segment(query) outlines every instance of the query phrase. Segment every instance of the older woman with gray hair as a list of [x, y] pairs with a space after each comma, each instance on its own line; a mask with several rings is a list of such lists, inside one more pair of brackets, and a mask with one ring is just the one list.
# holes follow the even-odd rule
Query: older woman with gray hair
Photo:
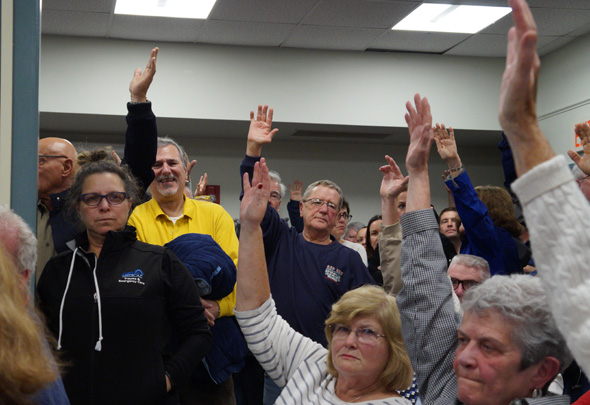
[[455, 313], [452, 300], [452, 287], [447, 276], [446, 261], [439, 235], [439, 227], [430, 205], [430, 185], [428, 173], [428, 159], [433, 138], [432, 120], [429, 102], [417, 94], [414, 99], [416, 107], [408, 102], [406, 118], [410, 132], [410, 144], [406, 160], [409, 179], [406, 213], [401, 217], [402, 235], [402, 276], [404, 287], [396, 297], [402, 318], [402, 331], [411, 361], [418, 378], [422, 402], [426, 404], [453, 404], [458, 400], [464, 405], [553, 404], [569, 404], [568, 396], [545, 397], [549, 385], [559, 372], [567, 367], [572, 358], [551, 314], [543, 289], [539, 281], [529, 276], [496, 276], [469, 290], [463, 301], [464, 317]]

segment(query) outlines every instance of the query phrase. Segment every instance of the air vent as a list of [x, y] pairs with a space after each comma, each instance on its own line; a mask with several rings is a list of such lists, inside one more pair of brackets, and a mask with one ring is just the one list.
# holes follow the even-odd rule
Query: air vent
[[360, 133], [356, 132], [354, 133], [334, 131], [313, 131], [299, 130], [290, 135], [293, 137], [324, 138], [345, 139], [374, 140], [382, 140], [387, 138], [392, 135], [389, 133]]

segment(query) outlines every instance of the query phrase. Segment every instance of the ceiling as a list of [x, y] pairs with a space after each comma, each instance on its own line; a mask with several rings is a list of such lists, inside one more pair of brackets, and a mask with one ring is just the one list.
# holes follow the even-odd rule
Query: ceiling
[[[392, 31], [391, 27], [424, 2], [505, 6], [506, 0], [427, 0], [218, 0], [208, 19], [202, 20], [114, 15], [115, 0], [42, 0], [42, 34], [108, 38], [247, 46], [296, 48], [366, 52], [405, 52], [463, 56], [504, 57], [506, 49], [506, 34], [512, 23], [510, 14], [477, 34], [462, 34]], [[590, 0], [528, 0], [540, 32], [538, 47], [541, 56], [551, 53], [590, 31]], [[63, 115], [54, 117], [41, 113], [41, 130], [46, 133], [76, 132], [75, 119]], [[388, 132], [387, 128], [355, 128], [354, 133]], [[311, 131], [351, 132], [350, 128], [319, 128], [307, 128]], [[182, 127], [171, 121], [169, 132], [174, 133]], [[90, 128], [90, 132], [110, 132], [108, 128]], [[230, 131], [221, 129], [224, 123], [216, 123], [217, 129], [227, 135]], [[318, 136], [318, 140], [334, 141], [334, 137]], [[488, 136], [475, 137], [486, 144]], [[97, 119], [97, 126], [106, 124], [105, 120]], [[88, 120], [84, 120], [88, 131]], [[65, 127], [59, 128], [60, 121]]]
[[[207, 20], [129, 16], [113, 14], [116, 0], [43, 0], [42, 34], [126, 39], [248, 46], [281, 47], [369, 52], [374, 51], [389, 51], [427, 53], [468, 56], [501, 57], [505, 55], [507, 30], [511, 25], [510, 14], [477, 34], [462, 34], [392, 31], [391, 27], [424, 2], [504, 6], [507, 0], [427, 0], [218, 0]], [[539, 50], [542, 57], [590, 31], [590, 0], [529, 0], [540, 33]]]

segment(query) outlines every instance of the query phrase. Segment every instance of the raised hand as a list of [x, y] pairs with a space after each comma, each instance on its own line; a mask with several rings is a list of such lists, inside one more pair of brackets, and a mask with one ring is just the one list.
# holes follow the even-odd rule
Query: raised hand
[[151, 51], [149, 60], [143, 73], [140, 68], [136, 68], [129, 87], [131, 102], [147, 102], [147, 92], [151, 84], [156, 71], [156, 61], [159, 48], [155, 46]]
[[206, 194], [207, 180], [207, 173], [203, 173], [205, 174], [201, 176], [199, 181], [195, 189], [194, 196], [195, 198]]
[[532, 133], [531, 128], [537, 127], [536, 106], [537, 83], [540, 66], [540, 60], [536, 50], [538, 36], [536, 24], [529, 8], [524, 0], [510, 0], [514, 25], [509, 31], [505, 73], [503, 74], [499, 108], [499, 118], [501, 125], [509, 140], [515, 136], [526, 137]]
[[580, 138], [583, 148], [584, 155], [580, 157], [576, 152], [572, 150], [568, 150], [568, 155], [580, 169], [583, 172], [587, 175], [590, 175], [590, 127], [587, 123], [575, 124], [575, 132]]
[[245, 226], [250, 226], [254, 225], [258, 227], [264, 217], [267, 207], [270, 194], [270, 179], [268, 167], [264, 158], [261, 158], [260, 162], [255, 163], [251, 186], [248, 177], [248, 173], [245, 173], [243, 179], [243, 186], [244, 192], [240, 208], [240, 219], [243, 232]]
[[407, 184], [409, 179], [408, 175], [404, 177], [395, 161], [390, 156], [386, 155], [385, 158], [389, 164], [380, 167], [379, 170], [383, 175], [383, 177], [380, 189], [380, 195], [384, 198], [397, 198]]
[[427, 98], [421, 98], [418, 93], [414, 97], [415, 108], [408, 100], [406, 107], [408, 111], [405, 115], [405, 119], [408, 125], [410, 136], [410, 143], [406, 159], [406, 167], [410, 175], [412, 171], [422, 171], [427, 169], [428, 159], [434, 135], [432, 128], [432, 118], [429, 104]]
[[260, 156], [262, 144], [266, 144], [271, 143], [274, 136], [278, 131], [278, 129], [272, 129], [272, 123], [274, 110], [266, 105], [265, 106], [259, 105], [256, 117], [255, 119], [253, 110], [250, 113], [250, 126], [248, 134], [247, 155], [255, 157]]
[[454, 131], [452, 127], [447, 130], [444, 124], [439, 124], [437, 123], [435, 127], [433, 127], [434, 134], [434, 138], [437, 146], [437, 150], [440, 156], [445, 162], [452, 159], [457, 159], [459, 155], [458, 154], [457, 147], [454, 135]]
[[295, 201], [301, 201], [303, 197], [302, 198], [303, 192], [303, 184], [300, 180], [295, 180], [293, 185], [292, 187], [290, 183], [289, 185], [290, 195], [290, 200]]

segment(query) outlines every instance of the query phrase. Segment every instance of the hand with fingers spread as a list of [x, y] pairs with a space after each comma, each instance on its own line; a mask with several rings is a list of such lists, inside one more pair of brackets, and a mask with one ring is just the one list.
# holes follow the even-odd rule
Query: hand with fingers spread
[[451, 127], [447, 130], [444, 124], [437, 124], [433, 128], [435, 141], [437, 146], [437, 150], [441, 158], [447, 163], [452, 176], [455, 177], [459, 174], [462, 166], [461, 160], [457, 148], [453, 128]]
[[572, 150], [568, 150], [568, 155], [572, 160], [585, 175], [590, 175], [590, 126], [586, 123], [575, 124], [575, 133], [580, 139], [583, 149], [583, 156], [579, 156], [578, 153]]
[[303, 190], [303, 184], [300, 180], [295, 180], [292, 187], [290, 183], [289, 185], [290, 195], [290, 200], [295, 201], [300, 201], [302, 200]]
[[150, 58], [143, 72], [140, 68], [136, 68], [129, 87], [131, 102], [147, 102], [147, 92], [151, 84], [156, 71], [156, 62], [159, 49], [158, 47], [151, 49]]
[[270, 195], [270, 177], [268, 167], [264, 158], [261, 158], [260, 162], [255, 163], [251, 186], [247, 172], [243, 178], [243, 186], [244, 192], [240, 208], [241, 231], [243, 232], [245, 227], [251, 226], [259, 227], [265, 214], [267, 208]]
[[380, 167], [379, 170], [383, 175], [380, 190], [380, 194], [382, 198], [391, 198], [395, 199], [401, 193], [408, 182], [409, 178], [408, 176], [404, 176], [395, 161], [390, 156], [386, 155], [385, 158], [389, 164]]
[[410, 136], [410, 143], [406, 159], [406, 167], [410, 175], [412, 171], [417, 172], [427, 170], [427, 165], [432, 142], [434, 135], [432, 128], [432, 118], [429, 104], [427, 98], [422, 98], [417, 93], [414, 98], [415, 108], [409, 100], [405, 106], [409, 112], [405, 114], [405, 119], [408, 125]]
[[272, 129], [272, 123], [274, 110], [266, 105], [265, 106], [259, 105], [257, 113], [255, 118], [253, 110], [250, 113], [250, 126], [248, 134], [247, 149], [246, 153], [248, 156], [257, 157], [261, 155], [261, 149], [263, 144], [271, 143], [274, 136], [278, 131], [278, 129]]

